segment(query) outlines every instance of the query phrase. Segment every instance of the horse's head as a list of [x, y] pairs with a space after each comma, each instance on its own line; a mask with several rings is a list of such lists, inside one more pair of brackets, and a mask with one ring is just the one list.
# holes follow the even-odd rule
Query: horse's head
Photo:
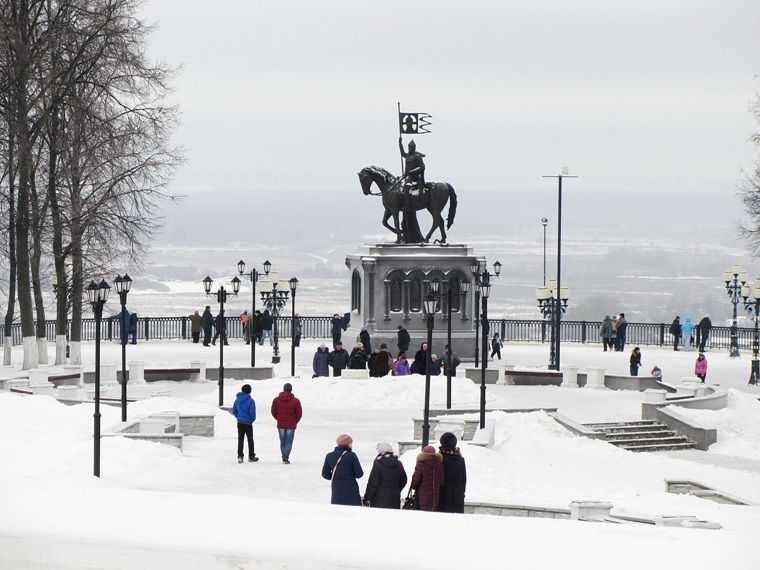
[[396, 178], [385, 169], [377, 166], [369, 166], [362, 169], [358, 174], [362, 188], [363, 193], [366, 195], [371, 195], [370, 187], [373, 182], [377, 185], [381, 192], [383, 194], [389, 190], [396, 181]]
[[369, 172], [369, 167], [364, 167], [358, 174], [362, 190], [364, 195], [369, 195], [371, 186], [373, 180]]

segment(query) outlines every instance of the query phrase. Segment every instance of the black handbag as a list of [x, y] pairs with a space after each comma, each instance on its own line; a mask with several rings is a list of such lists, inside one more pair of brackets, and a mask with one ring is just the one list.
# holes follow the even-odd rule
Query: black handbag
[[418, 510], [417, 496], [416, 491], [410, 488], [410, 489], [406, 497], [402, 506], [403, 510]]

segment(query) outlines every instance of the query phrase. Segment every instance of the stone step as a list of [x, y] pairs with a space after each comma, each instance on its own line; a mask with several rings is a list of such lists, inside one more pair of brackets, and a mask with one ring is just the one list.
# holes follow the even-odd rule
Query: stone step
[[618, 431], [614, 432], [606, 432], [605, 434], [608, 441], [615, 440], [628, 439], [651, 438], [666, 437], [674, 435], [675, 432], [665, 429], [663, 425], [663, 429], [640, 431], [622, 432]]
[[693, 449], [697, 447], [696, 443], [683, 436], [677, 434], [661, 423], [654, 421], [636, 421], [632, 422], [584, 424], [589, 428], [600, 433], [604, 433], [607, 442], [623, 449], [631, 451], [655, 451], [689, 449]]
[[583, 425], [596, 430], [617, 429], [625, 429], [629, 427], [656, 426], [660, 426], [661, 424], [654, 420], [639, 420], [641, 421], [617, 422], [589, 423]]
[[607, 439], [608, 442], [618, 446], [637, 447], [655, 444], [669, 444], [676, 443], [674, 444], [688, 443], [689, 441], [686, 437], [680, 436], [674, 434], [674, 435], [664, 437], [629, 439]]
[[696, 443], [692, 442], [687, 442], [683, 443], [657, 444], [631, 446], [623, 445], [617, 445], [622, 449], [635, 452], [673, 451], [692, 449], [697, 448]]

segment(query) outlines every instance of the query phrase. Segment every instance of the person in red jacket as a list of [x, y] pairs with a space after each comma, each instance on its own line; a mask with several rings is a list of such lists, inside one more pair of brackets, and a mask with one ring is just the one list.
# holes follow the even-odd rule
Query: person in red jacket
[[418, 456], [411, 484], [411, 488], [416, 490], [418, 509], [425, 511], [437, 511], [439, 504], [441, 488], [443, 487], [444, 479], [443, 458], [441, 454], [436, 452], [435, 447], [427, 445]]
[[273, 400], [271, 408], [271, 413], [277, 422], [277, 426], [279, 435], [282, 460], [284, 464], [290, 464], [289, 458], [293, 443], [296, 427], [302, 416], [302, 409], [300, 400], [292, 394], [292, 385], [286, 382], [283, 387], [283, 391]]

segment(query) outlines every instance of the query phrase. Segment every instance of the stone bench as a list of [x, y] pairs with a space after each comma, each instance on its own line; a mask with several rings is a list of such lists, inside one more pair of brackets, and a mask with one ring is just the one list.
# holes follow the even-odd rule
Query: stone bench
[[[485, 383], [488, 384], [495, 384], [500, 380], [503, 369], [498, 367], [493, 367], [489, 368], [486, 368]], [[480, 384], [482, 377], [482, 368], [465, 368], [465, 376], [476, 384]]]
[[78, 373], [71, 373], [73, 374], [68, 374], [49, 376], [48, 381], [53, 384], [56, 388], [62, 386], [79, 386], [81, 382], [81, 375]]
[[[458, 421], [446, 416], [429, 417], [430, 434], [436, 433], [439, 424], [444, 424], [451, 425], [455, 423], [459, 424], [458, 428], [451, 429], [445, 431], [450, 431], [456, 435], [460, 440], [465, 441], [472, 440], [474, 434], [479, 426], [479, 418], [458, 419]], [[424, 418], [414, 418], [413, 423], [414, 427], [413, 436], [415, 440], [421, 440], [424, 423]]]
[[560, 386], [563, 381], [563, 374], [560, 372], [535, 370], [505, 370], [505, 380], [507, 385], [532, 386], [550, 386], [548, 385]]
[[198, 378], [201, 372], [201, 368], [175, 368], [171, 369], [146, 369], [143, 371], [144, 377], [147, 382], [164, 381], [187, 381], [199, 379]]

